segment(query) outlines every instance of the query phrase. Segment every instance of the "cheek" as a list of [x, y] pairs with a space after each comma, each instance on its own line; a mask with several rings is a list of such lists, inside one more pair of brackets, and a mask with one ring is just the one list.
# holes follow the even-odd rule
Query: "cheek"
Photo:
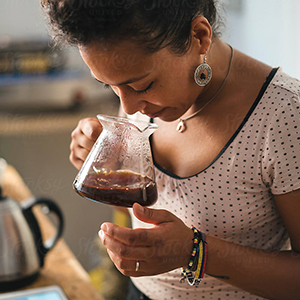
[[193, 99], [189, 99], [191, 96], [192, 92], [193, 82], [190, 82], [186, 77], [178, 76], [179, 77], [175, 76], [173, 78], [169, 78], [169, 80], [163, 85], [162, 86], [163, 95], [168, 98], [172, 101], [181, 102], [193, 101]]

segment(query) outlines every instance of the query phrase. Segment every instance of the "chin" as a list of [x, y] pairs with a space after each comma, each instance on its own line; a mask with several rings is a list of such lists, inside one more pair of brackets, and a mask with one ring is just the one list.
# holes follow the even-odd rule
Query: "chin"
[[171, 122], [175, 121], [180, 117], [174, 116], [164, 116], [156, 118], [159, 119], [164, 122]]

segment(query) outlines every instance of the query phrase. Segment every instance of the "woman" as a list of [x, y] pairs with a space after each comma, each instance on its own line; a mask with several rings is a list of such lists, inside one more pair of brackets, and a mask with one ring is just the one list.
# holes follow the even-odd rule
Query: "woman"
[[[300, 131], [300, 83], [277, 68], [272, 68], [232, 48], [221, 40], [218, 34], [218, 20], [215, 3], [211, 0], [186, 1], [94, 1], [44, 0], [43, 6], [47, 12], [56, 39], [78, 46], [81, 56], [97, 80], [111, 87], [120, 99], [123, 111], [129, 115], [141, 113], [160, 125], [151, 140], [159, 197], [157, 203], [152, 208], [144, 208], [136, 204], [130, 212], [134, 229], [122, 228], [110, 223], [103, 223], [99, 235], [116, 267], [125, 275], [131, 276], [133, 284], [130, 289], [128, 299], [300, 299], [299, 279], [300, 275], [300, 225], [298, 221], [300, 210]], [[79, 169], [101, 131], [101, 126], [95, 118], [80, 120], [72, 135], [70, 161]]]

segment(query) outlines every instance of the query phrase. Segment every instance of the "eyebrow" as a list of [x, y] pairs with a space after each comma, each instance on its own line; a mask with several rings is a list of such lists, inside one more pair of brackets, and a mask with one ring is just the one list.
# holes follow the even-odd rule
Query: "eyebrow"
[[[128, 84], [141, 80], [149, 75], [151, 73], [146, 73], [148, 74], [145, 74], [139, 77], [135, 77], [127, 80], [123, 82], [116, 84], [113, 85], [116, 86], [120, 86]], [[103, 84], [104, 84], [104, 83], [96, 78], [92, 71], [90, 71], [92, 77], [97, 81]]]

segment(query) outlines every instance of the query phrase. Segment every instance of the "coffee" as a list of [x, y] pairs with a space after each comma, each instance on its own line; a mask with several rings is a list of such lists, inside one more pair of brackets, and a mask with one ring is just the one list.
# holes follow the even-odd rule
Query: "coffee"
[[87, 175], [82, 185], [77, 187], [77, 181], [74, 182], [74, 190], [80, 195], [91, 200], [103, 203], [117, 206], [130, 207], [136, 202], [144, 206], [149, 206], [154, 204], [157, 200], [157, 190], [155, 182], [148, 177], [128, 171], [113, 171], [109, 172], [101, 172]]

